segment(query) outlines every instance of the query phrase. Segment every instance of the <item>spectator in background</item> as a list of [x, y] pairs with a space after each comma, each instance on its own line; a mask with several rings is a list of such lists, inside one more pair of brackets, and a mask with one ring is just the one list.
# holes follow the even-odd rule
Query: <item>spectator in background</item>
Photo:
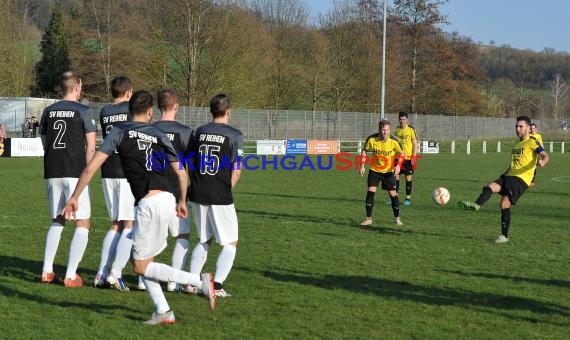
[[39, 126], [39, 123], [34, 115], [31, 117], [30, 126], [31, 136], [32, 138], [36, 138], [37, 136], [37, 130]]
[[30, 132], [31, 121], [30, 118], [25, 118], [25, 119], [21, 126], [22, 132], [22, 138], [26, 138], [30, 137], [31, 130]]
[[0, 144], [3, 144], [5, 139], [7, 138], [6, 128], [4, 124], [0, 124]]

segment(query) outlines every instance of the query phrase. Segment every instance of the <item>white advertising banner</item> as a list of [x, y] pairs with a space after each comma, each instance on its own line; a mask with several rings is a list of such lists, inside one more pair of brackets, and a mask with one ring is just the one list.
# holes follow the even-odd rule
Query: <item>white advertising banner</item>
[[257, 140], [257, 146], [256, 153], [259, 155], [285, 155], [287, 148], [287, 140]]
[[437, 141], [423, 141], [422, 144], [422, 153], [428, 154], [433, 153], [437, 154], [438, 152], [439, 154], [439, 142]]
[[41, 140], [41, 138], [11, 138], [11, 157], [20, 157], [37, 156], [41, 157], [44, 156], [44, 152]]

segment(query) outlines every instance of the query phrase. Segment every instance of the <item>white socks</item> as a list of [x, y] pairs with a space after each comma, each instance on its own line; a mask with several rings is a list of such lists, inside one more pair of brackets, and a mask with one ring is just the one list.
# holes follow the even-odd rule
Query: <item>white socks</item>
[[118, 235], [116, 231], [111, 229], [106, 234], [103, 241], [102, 245], [101, 254], [101, 259], [98, 274], [102, 274], [103, 276], [107, 276], [111, 263], [115, 255], [115, 251], [117, 244], [118, 240]]
[[64, 228], [60, 223], [53, 222], [48, 230], [46, 238], [46, 242], [44, 256], [43, 272], [49, 273], [53, 272], [53, 264], [57, 251], [62, 232]]
[[189, 241], [185, 239], [177, 239], [173, 252], [172, 257], [172, 267], [176, 269], [182, 269], [187, 258], [189, 245]]
[[76, 227], [71, 243], [70, 247], [68, 263], [66, 274], [66, 278], [74, 280], [76, 277], [76, 272], [84, 254], [88, 241], [89, 229], [82, 227]]
[[208, 254], [209, 246], [206, 242], [197, 244], [192, 253], [191, 261], [190, 266], [190, 273], [196, 274], [200, 274], [204, 265], [206, 262]]
[[[171, 309], [170, 308], [162, 290], [160, 283], [157, 280], [146, 277], [142, 277], [142, 280], [149, 294], [157, 309], [157, 313], [164, 313]], [[148, 272], [148, 267], [147, 270]]]
[[233, 264], [236, 254], [236, 247], [232, 245], [224, 245], [217, 259], [216, 265], [216, 269], [214, 277], [214, 281], [219, 283], [223, 283], [227, 278], [232, 268]]
[[132, 243], [132, 228], [125, 228], [121, 234], [118, 242], [116, 248], [116, 253], [114, 262], [112, 263], [112, 267], [111, 272], [118, 278], [122, 277], [122, 271], [127, 264], [129, 260], [131, 255]]
[[193, 274], [181, 270], [175, 269], [170, 266], [160, 263], [152, 262], [148, 264], [148, 265], [144, 274], [145, 278], [149, 278], [165, 282], [175, 282], [181, 284], [190, 284], [197, 287], [201, 287], [201, 279], [199, 274]]

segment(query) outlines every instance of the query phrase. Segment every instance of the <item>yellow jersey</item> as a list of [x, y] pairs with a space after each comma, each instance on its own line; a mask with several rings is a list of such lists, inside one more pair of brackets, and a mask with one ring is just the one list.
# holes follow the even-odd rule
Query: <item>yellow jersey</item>
[[515, 176], [520, 178], [529, 186], [530, 186], [534, 173], [538, 159], [538, 155], [543, 149], [536, 138], [530, 135], [522, 140], [515, 142], [511, 154], [511, 165], [505, 175], [508, 176]]
[[543, 143], [543, 141], [542, 137], [540, 133], [530, 133], [530, 136], [535, 138], [540, 144], [541, 146], [545, 145]]
[[406, 159], [411, 159], [412, 157], [415, 146], [415, 144], [417, 141], [416, 130], [411, 126], [409, 125], [404, 128], [399, 126], [395, 128], [394, 134], [398, 139], [406, 156]]
[[390, 136], [386, 141], [382, 141], [382, 137], [379, 133], [375, 133], [367, 138], [364, 150], [374, 154], [371, 161], [371, 166], [370, 170], [380, 173], [388, 173], [393, 171], [394, 165], [394, 158], [402, 153], [402, 149], [399, 143], [394, 137]]

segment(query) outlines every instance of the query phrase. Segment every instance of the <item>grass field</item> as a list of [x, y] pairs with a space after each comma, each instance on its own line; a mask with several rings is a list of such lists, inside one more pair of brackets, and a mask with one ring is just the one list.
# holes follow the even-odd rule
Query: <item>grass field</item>
[[[385, 193], [377, 193], [373, 227], [359, 227], [363, 218], [366, 181], [353, 171], [245, 171], [234, 193], [240, 224], [240, 242], [234, 268], [225, 286], [233, 297], [220, 301], [216, 311], [209, 311], [205, 298], [167, 292], [167, 298], [176, 315], [177, 323], [169, 327], [144, 327], [140, 323], [150, 317], [154, 307], [146, 293], [134, 291], [136, 279], [129, 264], [124, 273], [132, 291], [128, 293], [91, 288], [71, 289], [38, 283], [42, 267], [44, 243], [49, 220], [40, 159], [0, 159], [0, 309], [0, 333], [4, 339], [57, 338], [155, 338], [159, 336], [217, 338], [495, 338], [570, 338], [570, 155], [553, 154], [549, 167], [539, 170], [537, 186], [526, 193], [512, 212], [511, 242], [497, 246], [493, 241], [500, 231], [499, 196], [495, 197], [477, 213], [456, 209], [457, 199], [475, 199], [484, 183], [495, 178], [507, 166], [509, 154], [427, 155], [419, 161], [414, 184], [413, 206], [400, 208], [404, 227], [395, 227]], [[98, 267], [100, 246], [108, 224], [100, 182], [97, 178], [92, 184], [93, 216], [89, 245], [78, 272], [91, 283]], [[69, 225], [64, 232], [56, 260], [56, 273], [64, 274], [72, 229]], [[430, 201], [431, 192], [435, 186], [446, 186], [453, 195], [447, 207], [441, 209]], [[213, 247], [206, 270], [212, 270], [219, 248]], [[160, 258], [169, 264], [173, 241]]]

